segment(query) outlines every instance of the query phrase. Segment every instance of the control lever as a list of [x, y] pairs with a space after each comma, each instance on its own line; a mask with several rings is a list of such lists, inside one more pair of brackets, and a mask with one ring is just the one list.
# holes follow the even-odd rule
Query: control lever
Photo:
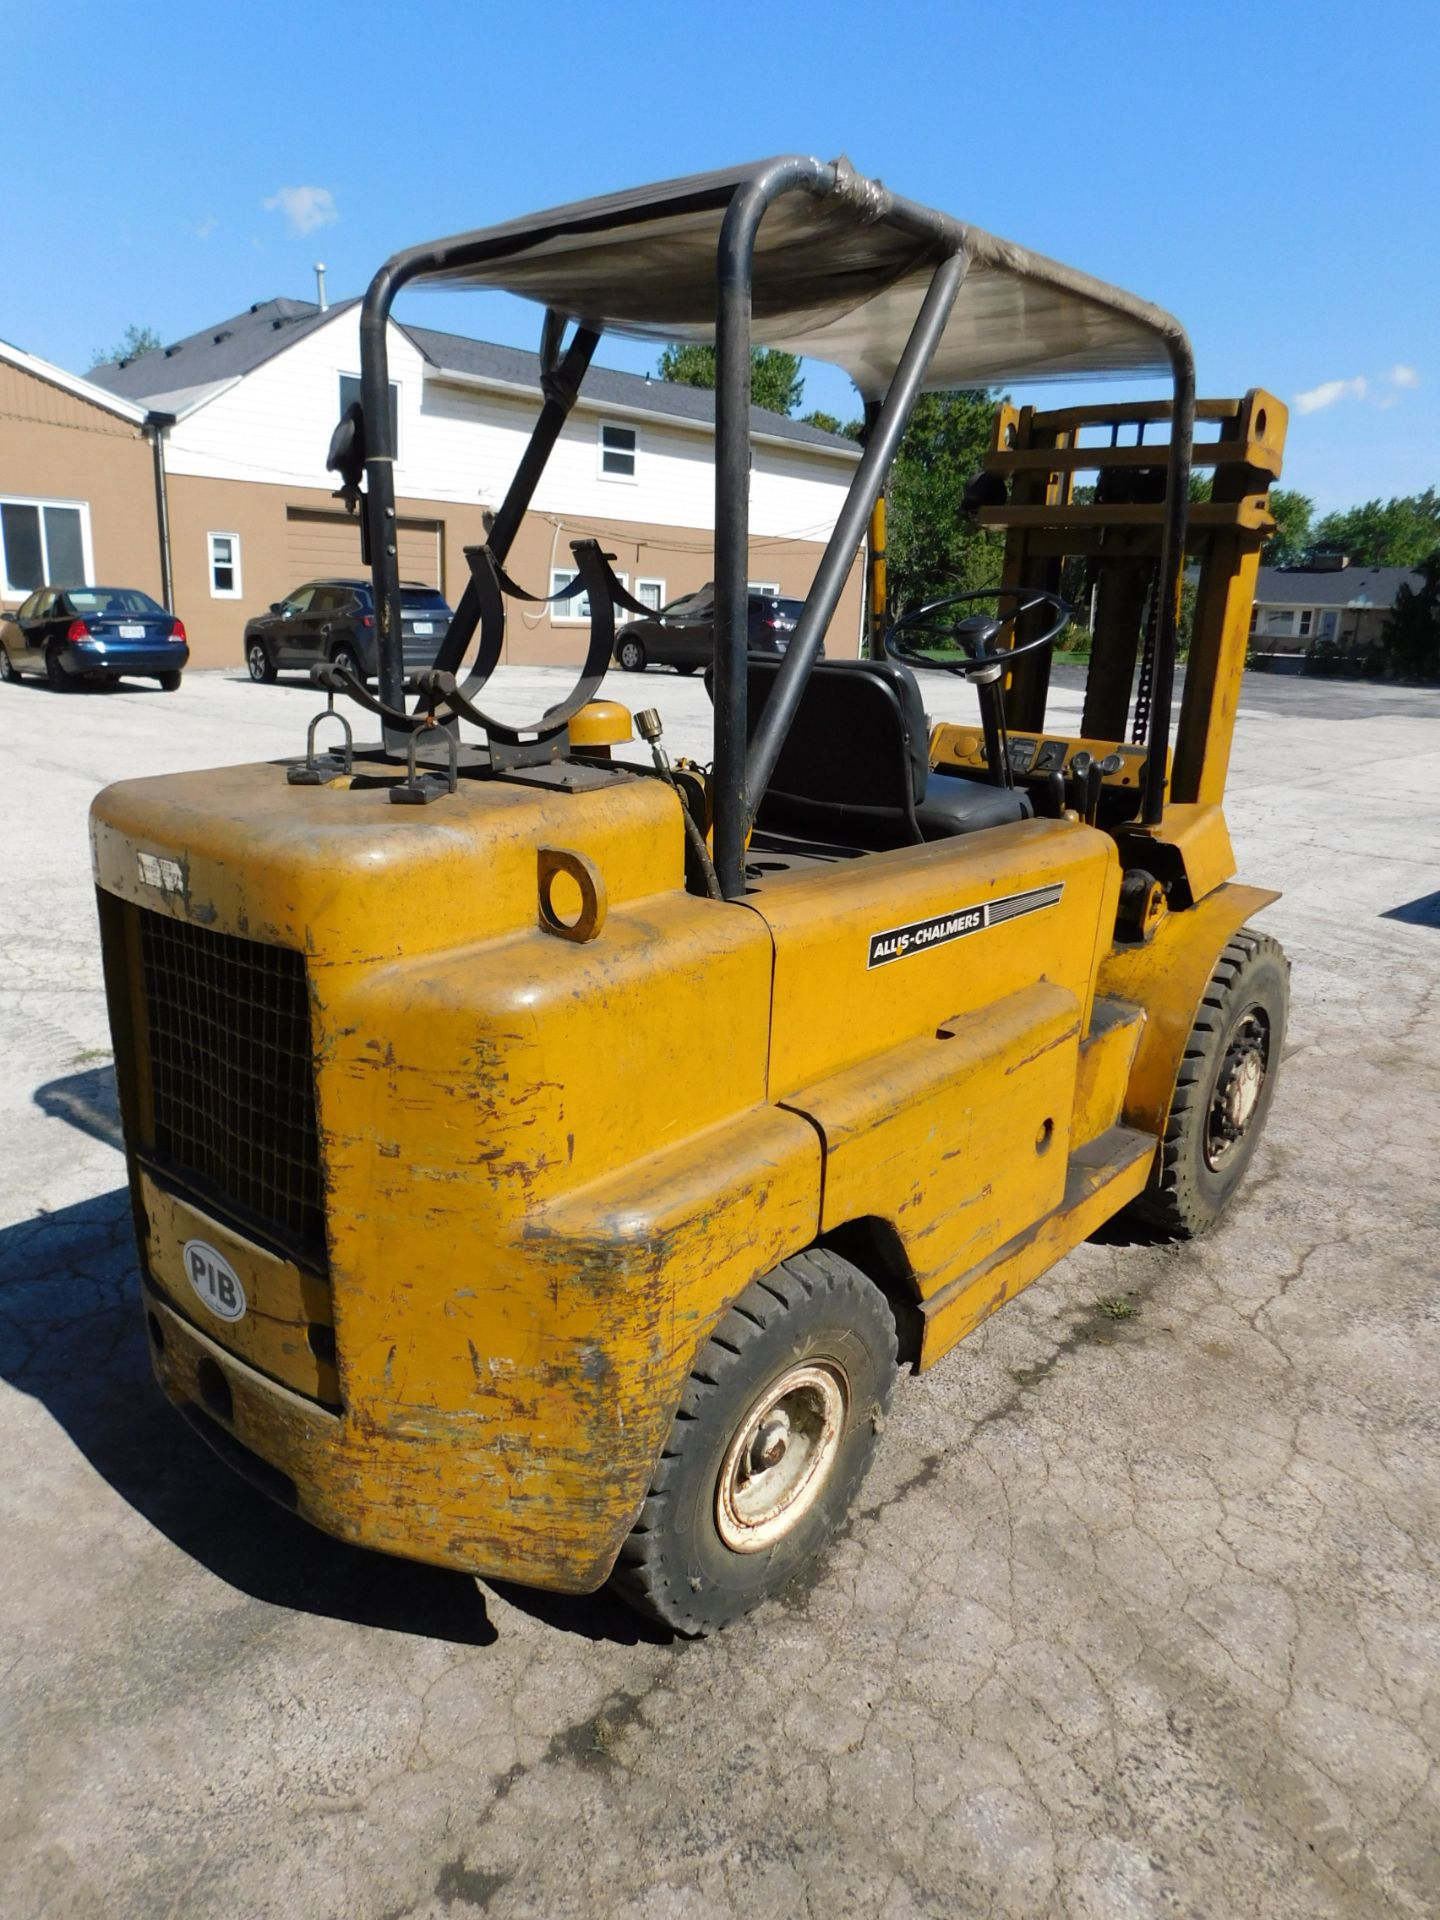
[[1086, 823], [1092, 826], [1096, 824], [1100, 797], [1103, 789], [1104, 777], [1100, 763], [1092, 761], [1086, 770], [1084, 781], [1084, 799], [1083, 816]]
[[1045, 802], [1045, 816], [1057, 820], [1062, 817], [1065, 809], [1065, 781], [1063, 772], [1059, 769], [1055, 769], [1044, 776], [1041, 792]]
[[1072, 756], [1068, 769], [1067, 796], [1067, 805], [1083, 818], [1085, 814], [1085, 801], [1087, 778], [1094, 758], [1086, 749], [1081, 749]]

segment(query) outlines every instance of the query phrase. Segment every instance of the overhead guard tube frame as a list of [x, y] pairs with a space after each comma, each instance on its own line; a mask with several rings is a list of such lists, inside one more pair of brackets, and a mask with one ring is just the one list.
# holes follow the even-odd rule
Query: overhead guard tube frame
[[759, 222], [775, 199], [800, 189], [823, 195], [836, 184], [834, 166], [797, 158], [774, 166], [742, 188], [730, 202], [722, 226], [716, 261], [716, 437], [714, 565], [714, 864], [724, 898], [743, 895], [744, 842], [748, 827], [744, 778], [747, 743], [747, 683], [750, 414], [751, 399], [750, 334], [753, 257]]
[[1173, 372], [1172, 424], [1167, 466], [1165, 510], [1157, 588], [1161, 595], [1147, 740], [1147, 759], [1141, 823], [1150, 828], [1162, 822], [1167, 789], [1171, 715], [1188, 522], [1189, 490], [1195, 422], [1196, 382], [1193, 353], [1184, 332], [1165, 338]]
[[[367, 487], [362, 509], [366, 512], [377, 631], [379, 700], [394, 709], [404, 706], [404, 677], [394, 468], [395, 452], [390, 420], [387, 329], [395, 298], [409, 280], [423, 275], [436, 257], [417, 251], [386, 264], [375, 274], [365, 296], [360, 319], [361, 397], [365, 422]], [[502, 565], [568, 417], [600, 336], [600, 330], [579, 326], [562, 355], [563, 317], [547, 312], [542, 357], [544, 405], [491, 528], [488, 543]], [[435, 664], [452, 672], [474, 632], [479, 609], [468, 581]], [[405, 747], [407, 736], [387, 726], [386, 748]]]
[[744, 785], [749, 812], [749, 795], [757, 802], [769, 782], [836, 607], [875, 502], [883, 488], [921, 386], [969, 265], [969, 255], [962, 247], [944, 258], [936, 269], [883, 402], [873, 424], [862, 459], [849, 488], [749, 748]]

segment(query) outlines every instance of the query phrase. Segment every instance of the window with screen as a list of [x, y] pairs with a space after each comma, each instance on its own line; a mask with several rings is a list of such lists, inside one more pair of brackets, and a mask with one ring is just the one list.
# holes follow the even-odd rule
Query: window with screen
[[213, 598], [239, 598], [242, 592], [239, 536], [232, 533], [210, 533], [207, 537], [209, 557], [210, 591]]
[[636, 429], [602, 421], [599, 429], [600, 471], [604, 478], [632, 480], [637, 476], [638, 435]]
[[83, 504], [12, 498], [0, 500], [0, 571], [7, 595], [21, 596], [43, 585], [87, 585], [88, 507]]

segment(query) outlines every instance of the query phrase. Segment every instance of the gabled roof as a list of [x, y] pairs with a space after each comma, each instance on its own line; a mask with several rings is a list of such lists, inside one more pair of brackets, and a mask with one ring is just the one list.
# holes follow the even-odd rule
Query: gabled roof
[[[592, 365], [581, 383], [581, 399], [595, 406], [646, 413], [714, 428], [714, 391]], [[406, 324], [402, 329], [429, 362], [439, 370], [489, 384], [535, 392], [539, 391], [539, 357], [536, 353]], [[751, 407], [752, 433], [838, 451], [858, 459], [861, 451], [854, 441], [760, 407]]]
[[337, 314], [359, 303], [354, 300], [336, 302], [323, 311], [315, 302], [276, 298], [256, 303], [245, 312], [166, 346], [127, 361], [105, 362], [89, 371], [88, 380], [119, 395], [146, 400], [224, 384], [244, 376]]
[[147, 408], [118, 398], [95, 383], [72, 374], [0, 339], [0, 359], [31, 375], [134, 424], [144, 424]]
[[[94, 385], [165, 412], [182, 413], [248, 374], [359, 301], [340, 300], [323, 311], [313, 302], [277, 298], [257, 303], [246, 312], [127, 362], [104, 362], [87, 376]], [[462, 380], [539, 395], [539, 359], [536, 353], [425, 328], [400, 327], [437, 373], [450, 373]], [[714, 427], [713, 392], [592, 365], [582, 381], [581, 400], [594, 405]], [[752, 430], [758, 435], [834, 451], [858, 460], [860, 451], [853, 441], [763, 409], [752, 408]]]
[[1423, 583], [1420, 572], [1401, 567], [1362, 567], [1353, 565], [1342, 568], [1260, 567], [1254, 599], [1257, 605], [1279, 607], [1359, 607], [1392, 608], [1401, 585], [1407, 584], [1417, 592]]

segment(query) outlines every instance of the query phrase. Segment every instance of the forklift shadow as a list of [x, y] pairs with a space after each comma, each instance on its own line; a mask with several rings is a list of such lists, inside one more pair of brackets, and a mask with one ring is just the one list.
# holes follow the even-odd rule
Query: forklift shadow
[[[489, 1647], [498, 1637], [477, 1582], [468, 1576], [370, 1553], [332, 1539], [276, 1506], [237, 1477], [186, 1428], [153, 1384], [139, 1306], [128, 1191], [124, 1187], [0, 1231], [0, 1378], [41, 1402], [96, 1472], [160, 1533], [222, 1581], [268, 1605], [467, 1646]], [[74, 1114], [37, 1097], [46, 1110]], [[104, 1080], [103, 1074], [74, 1076], [79, 1081]]]

